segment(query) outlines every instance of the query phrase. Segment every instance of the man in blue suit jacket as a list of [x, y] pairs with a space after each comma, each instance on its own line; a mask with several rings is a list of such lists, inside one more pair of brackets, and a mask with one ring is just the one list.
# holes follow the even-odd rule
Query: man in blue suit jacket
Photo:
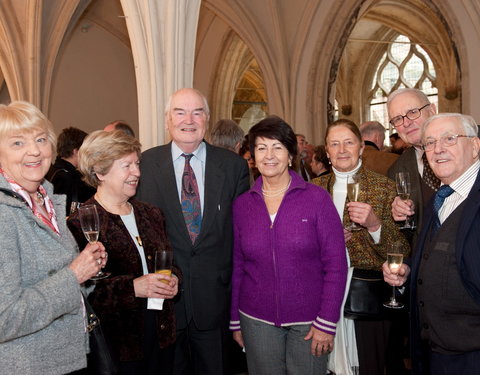
[[[142, 176], [137, 194], [138, 198], [161, 208], [166, 218], [167, 233], [174, 251], [174, 260], [183, 272], [183, 281], [179, 299], [176, 303], [177, 339], [174, 374], [219, 375], [224, 373], [224, 352], [230, 299], [230, 284], [232, 265], [232, 245], [233, 239], [231, 209], [232, 201], [249, 188], [249, 176], [246, 161], [230, 151], [210, 145], [203, 140], [209, 117], [209, 111], [206, 99], [199, 91], [192, 89], [182, 89], [171, 95], [166, 110], [166, 124], [172, 139], [172, 143], [147, 150], [142, 154], [141, 169]], [[192, 231], [187, 228], [181, 203], [182, 183], [185, 179], [185, 155], [191, 155], [190, 163], [196, 179], [201, 209], [201, 224], [198, 236], [191, 238]]]
[[430, 167], [443, 184], [427, 207], [415, 254], [410, 266], [403, 264], [397, 275], [391, 273], [385, 263], [383, 267], [385, 280], [393, 285], [402, 285], [410, 274], [411, 297], [412, 355], [413, 374], [462, 375], [478, 374], [480, 367], [480, 165], [479, 157], [480, 145], [475, 121], [469, 116], [458, 114], [442, 114], [431, 117], [422, 128], [422, 141]]

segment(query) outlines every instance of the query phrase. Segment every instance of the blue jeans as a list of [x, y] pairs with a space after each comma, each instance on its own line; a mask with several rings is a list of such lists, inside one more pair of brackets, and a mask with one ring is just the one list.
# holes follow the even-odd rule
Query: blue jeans
[[311, 325], [296, 325], [285, 327], [277, 327], [246, 317], [241, 314], [240, 318], [242, 335], [244, 340], [247, 359], [248, 371], [249, 375], [322, 375], [326, 374], [328, 355], [323, 355], [317, 358], [311, 354], [311, 340], [306, 341], [304, 338], [310, 330]]

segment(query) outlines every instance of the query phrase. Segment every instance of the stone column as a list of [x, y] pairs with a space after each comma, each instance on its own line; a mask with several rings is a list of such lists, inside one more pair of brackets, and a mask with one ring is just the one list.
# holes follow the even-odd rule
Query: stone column
[[139, 111], [139, 137], [144, 150], [160, 144], [166, 143], [169, 139], [164, 124], [164, 111], [165, 103], [171, 93], [182, 87], [192, 87], [193, 79], [194, 58], [196, 34], [201, 0], [121, 0], [129, 33], [136, 73]]

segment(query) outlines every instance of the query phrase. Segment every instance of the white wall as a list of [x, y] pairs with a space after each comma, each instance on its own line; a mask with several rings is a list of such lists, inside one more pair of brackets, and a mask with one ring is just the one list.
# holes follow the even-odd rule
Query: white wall
[[113, 120], [121, 119], [130, 124], [138, 136], [138, 117], [137, 94], [134, 68], [131, 50], [117, 38], [102, 28], [90, 22], [90, 27], [87, 32], [82, 32], [80, 27], [86, 23], [81, 21], [64, 45], [58, 57], [52, 84], [49, 114], [48, 115], [58, 133], [67, 126], [75, 126], [87, 132], [100, 129]]

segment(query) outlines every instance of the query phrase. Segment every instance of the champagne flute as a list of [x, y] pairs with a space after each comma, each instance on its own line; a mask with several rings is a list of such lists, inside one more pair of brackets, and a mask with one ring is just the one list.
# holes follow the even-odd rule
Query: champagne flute
[[[166, 275], [171, 276], [172, 272], [173, 260], [173, 252], [168, 250], [157, 250], [155, 253], [155, 274], [162, 274]], [[168, 280], [163, 279], [160, 281], [168, 285], [169, 281]]]
[[[99, 218], [97, 209], [95, 205], [91, 204], [92, 205], [85, 205], [78, 207], [79, 218], [82, 230], [88, 242], [91, 243], [98, 241], [99, 233]], [[91, 280], [98, 280], [103, 279], [111, 275], [110, 273], [106, 273], [100, 270]]]
[[[395, 176], [397, 193], [401, 200], [405, 201], [410, 198], [411, 190], [411, 185], [410, 176], [408, 172], [397, 172]], [[415, 227], [411, 216], [407, 216], [404, 225], [399, 229], [414, 229]]]
[[[347, 177], [347, 195], [350, 202], [354, 202], [358, 201], [358, 198], [360, 190], [360, 175], [356, 174], [354, 174]], [[363, 228], [359, 225], [353, 222], [352, 222], [344, 228], [350, 231], [357, 231], [362, 229]]]
[[[387, 254], [387, 262], [391, 273], [397, 274], [403, 262], [403, 252], [402, 245], [400, 242], [396, 242], [391, 244]], [[391, 299], [383, 304], [386, 308], [400, 309], [404, 307], [404, 305], [396, 300], [395, 295], [395, 286], [393, 286], [393, 291]]]

